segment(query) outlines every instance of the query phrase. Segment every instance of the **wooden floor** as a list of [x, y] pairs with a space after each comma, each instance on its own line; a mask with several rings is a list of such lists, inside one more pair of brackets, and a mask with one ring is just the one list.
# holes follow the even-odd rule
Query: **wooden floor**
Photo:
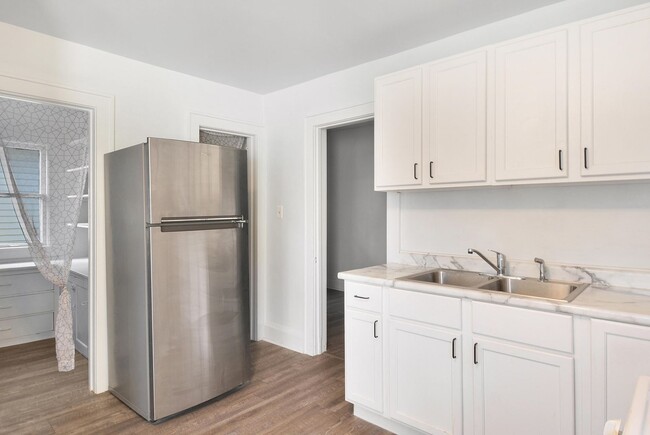
[[327, 353], [340, 359], [344, 359], [344, 292], [328, 289], [327, 292]]
[[23, 434], [140, 434], [144, 433], [181, 434], [260, 434], [264, 433], [285, 434], [378, 434], [387, 432], [351, 415], [352, 406], [344, 401], [344, 371], [342, 359], [326, 353], [316, 357], [310, 357], [264, 342], [252, 343], [253, 376], [250, 384], [234, 394], [189, 413], [157, 425], [150, 425], [109, 393], [95, 395], [87, 390], [88, 369], [86, 360], [77, 353], [77, 367], [73, 372], [57, 373], [53, 339], [32, 343], [0, 349], [0, 433]]

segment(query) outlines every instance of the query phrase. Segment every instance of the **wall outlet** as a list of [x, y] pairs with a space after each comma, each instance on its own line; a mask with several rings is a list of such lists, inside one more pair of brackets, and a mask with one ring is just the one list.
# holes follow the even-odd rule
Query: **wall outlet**
[[276, 208], [276, 217], [280, 219], [283, 219], [284, 211], [284, 209], [282, 205], [278, 205]]

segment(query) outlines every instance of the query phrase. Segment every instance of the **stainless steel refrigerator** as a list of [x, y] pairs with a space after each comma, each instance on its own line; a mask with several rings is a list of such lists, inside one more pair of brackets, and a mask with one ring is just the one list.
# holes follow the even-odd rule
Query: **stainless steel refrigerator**
[[109, 387], [111, 392], [147, 420], [157, 421], [217, 397], [246, 383], [250, 377], [249, 336], [249, 270], [247, 216], [248, 211], [246, 151], [213, 145], [163, 139], [149, 138], [148, 142], [106, 154], [105, 160]]

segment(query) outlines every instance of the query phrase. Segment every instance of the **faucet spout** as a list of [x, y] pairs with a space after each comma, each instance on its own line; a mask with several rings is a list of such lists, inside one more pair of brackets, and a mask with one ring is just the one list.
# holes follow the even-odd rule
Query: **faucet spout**
[[496, 265], [491, 261], [483, 254], [479, 251], [470, 247], [468, 250], [468, 254], [476, 254], [480, 257], [491, 267], [496, 271], [499, 276], [504, 275], [505, 271], [505, 255], [499, 252], [490, 250], [495, 253], [497, 257], [497, 263]]

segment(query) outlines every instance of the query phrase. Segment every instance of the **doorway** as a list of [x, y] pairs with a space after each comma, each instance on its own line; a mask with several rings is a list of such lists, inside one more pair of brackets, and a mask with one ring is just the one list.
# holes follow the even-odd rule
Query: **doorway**
[[339, 272], [386, 263], [386, 193], [374, 191], [374, 120], [368, 120], [363, 122], [327, 130], [326, 153], [327, 190], [326, 199], [327, 220], [326, 239], [327, 328], [326, 352], [338, 358], [344, 358], [344, 282], [337, 277]]

